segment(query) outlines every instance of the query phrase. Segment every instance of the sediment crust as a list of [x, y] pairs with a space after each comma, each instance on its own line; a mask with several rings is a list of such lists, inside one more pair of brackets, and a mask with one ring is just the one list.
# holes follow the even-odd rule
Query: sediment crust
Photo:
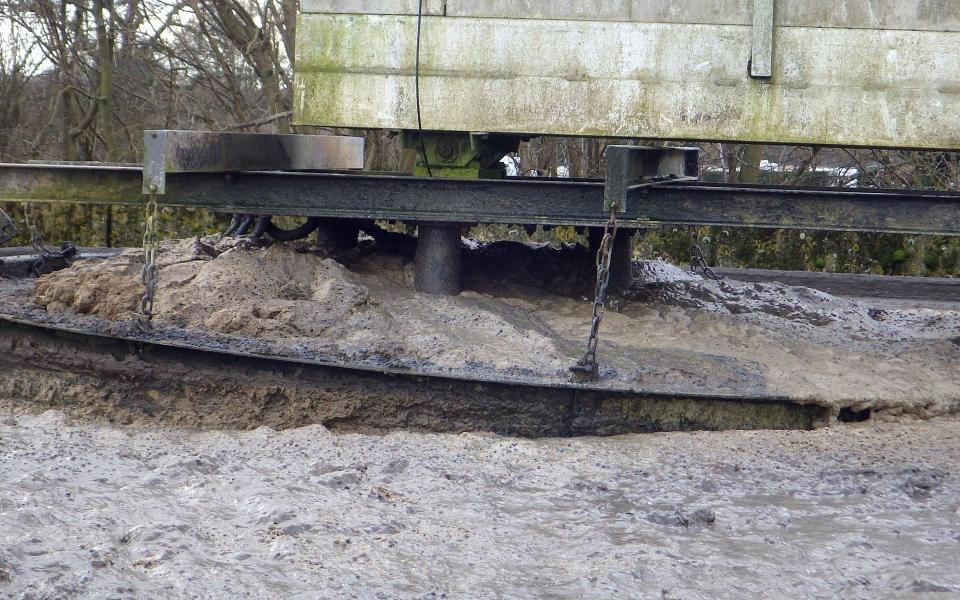
[[441, 432], [484, 431], [526, 437], [559, 437], [583, 435], [614, 435], [639, 432], [736, 429], [807, 429], [828, 423], [828, 409], [769, 399], [738, 400], [589, 391], [355, 371], [120, 341], [5, 322], [0, 330], [0, 406], [2, 410], [35, 413], [50, 409], [62, 410], [71, 418], [127, 424], [160, 424], [202, 429], [252, 429], [262, 426], [284, 429], [320, 424], [332, 430], [372, 432], [398, 429]]
[[[723, 420], [699, 403], [638, 414], [635, 401], [628, 410], [595, 410], [580, 428], [567, 407], [573, 400], [556, 391], [548, 400], [529, 390], [568, 384], [570, 367], [582, 351], [592, 311], [588, 297], [590, 256], [583, 248], [464, 243], [466, 292], [457, 298], [429, 297], [412, 290], [411, 238], [383, 234], [352, 251], [332, 256], [284, 244], [262, 246], [218, 239], [166, 241], [161, 257], [155, 333], [145, 337], [133, 331], [130, 318], [142, 291], [138, 281], [140, 255], [133, 250], [105, 260], [84, 261], [32, 284], [20, 279], [0, 282], [0, 314], [86, 333], [124, 336], [144, 342], [174, 341], [187, 347], [424, 375], [429, 385], [358, 373], [340, 378], [324, 374], [318, 391], [300, 383], [301, 372], [246, 371], [225, 361], [204, 371], [196, 364], [155, 366], [138, 359], [126, 368], [75, 352], [63, 369], [46, 369], [51, 389], [31, 389], [26, 372], [49, 359], [23, 352], [24, 339], [12, 345], [3, 383], [15, 398], [46, 397], [38, 406], [58, 406], [67, 397], [77, 414], [88, 412], [135, 421], [150, 413], [164, 414], [164, 421], [200, 427], [296, 426], [319, 422], [362, 430], [361, 414], [373, 428], [412, 427], [446, 431], [478, 428], [529, 435], [562, 435], [577, 431], [598, 433], [752, 425], [748, 413]], [[601, 335], [601, 385], [612, 394], [628, 393], [645, 398], [782, 399], [817, 413], [816, 418], [800, 417], [800, 427], [822, 422], [821, 415], [871, 415], [877, 418], [934, 417], [956, 413], [960, 404], [957, 336], [960, 331], [960, 312], [945, 310], [882, 310], [810, 289], [776, 284], [705, 280], [661, 261], [636, 264], [637, 286], [608, 309]], [[509, 392], [488, 393], [490, 381], [506, 382]], [[605, 424], [612, 414], [627, 422], [623, 427]], [[537, 419], [513, 423], [525, 411]], [[451, 383], [443, 376], [468, 380], [474, 384]], [[510, 408], [526, 402], [522, 412]]]

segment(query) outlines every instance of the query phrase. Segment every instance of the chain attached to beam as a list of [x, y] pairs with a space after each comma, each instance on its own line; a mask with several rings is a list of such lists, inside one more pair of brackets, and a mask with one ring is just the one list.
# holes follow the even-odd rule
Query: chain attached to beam
[[141, 273], [141, 280], [145, 287], [145, 293], [141, 299], [140, 310], [137, 316], [137, 324], [140, 330], [145, 333], [152, 331], [152, 323], [154, 304], [154, 300], [158, 276], [156, 261], [159, 251], [158, 217], [159, 213], [157, 199], [156, 186], [151, 186], [146, 205], [145, 230], [143, 239], [144, 259], [144, 266]]
[[42, 235], [38, 226], [38, 219], [36, 207], [33, 203], [23, 203], [24, 219], [30, 243], [37, 255], [37, 259], [31, 267], [31, 271], [35, 276], [39, 276], [46, 261], [47, 253]]
[[16, 224], [10, 216], [0, 207], [0, 245], [4, 245], [18, 235], [19, 231], [16, 226]]
[[23, 203], [24, 217], [28, 235], [30, 239], [30, 243], [37, 255], [37, 260], [31, 265], [30, 272], [37, 277], [42, 275], [46, 266], [50, 263], [54, 263], [54, 269], [63, 268], [69, 265], [77, 253], [76, 247], [70, 242], [64, 242], [59, 249], [51, 250], [46, 245], [41, 232], [36, 207], [33, 203]]
[[698, 269], [702, 270], [706, 278], [711, 280], [718, 281], [723, 280], [724, 276], [718, 274], [708, 265], [702, 249], [699, 244], [695, 244], [691, 250], [690, 269], [691, 273], [696, 273]]
[[610, 273], [614, 244], [619, 228], [617, 217], [619, 206], [617, 202], [613, 202], [610, 207], [610, 214], [596, 258], [596, 266], [597, 278], [591, 326], [585, 353], [571, 369], [572, 379], [576, 382], [586, 382], [596, 380], [599, 375], [599, 366], [596, 358], [599, 342], [599, 332], [606, 308], [605, 304], [610, 280]]

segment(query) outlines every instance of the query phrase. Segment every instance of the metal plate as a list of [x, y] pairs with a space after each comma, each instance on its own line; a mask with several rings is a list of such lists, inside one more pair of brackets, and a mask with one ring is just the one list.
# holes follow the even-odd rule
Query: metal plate
[[179, 131], [160, 130], [144, 132], [145, 148], [143, 194], [149, 194], [152, 186], [159, 195], [165, 193], [165, 175], [175, 173], [228, 172], [235, 171], [310, 171], [362, 169], [364, 161], [364, 139], [358, 137], [230, 133], [224, 132]]

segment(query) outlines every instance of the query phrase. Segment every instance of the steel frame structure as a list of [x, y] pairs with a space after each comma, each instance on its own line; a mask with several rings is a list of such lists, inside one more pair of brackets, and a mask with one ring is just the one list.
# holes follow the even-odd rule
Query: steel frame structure
[[[702, 183], [698, 179], [698, 150], [689, 148], [608, 146], [606, 180], [579, 180], [528, 178], [484, 179], [427, 178], [362, 172], [363, 139], [348, 137], [161, 131], [145, 131], [145, 167], [78, 164], [0, 164], [0, 201], [140, 205], [151, 194], [163, 205], [246, 215], [280, 215], [351, 221], [396, 220], [417, 224], [419, 231], [415, 284], [420, 291], [439, 294], [459, 294], [460, 229], [473, 224], [492, 223], [603, 228], [615, 202], [619, 226], [628, 232], [661, 224], [960, 235], [960, 193], [830, 188], [792, 188]], [[621, 288], [630, 284], [629, 243], [619, 240], [612, 276]]]
[[[164, 206], [206, 209], [217, 212], [444, 223], [454, 225], [493, 223], [602, 227], [606, 220], [604, 209], [605, 181], [513, 178], [501, 180], [461, 180], [417, 178], [398, 175], [334, 172], [293, 173], [285, 172], [247, 171], [208, 173], [167, 173], [166, 192], [159, 201]], [[626, 228], [644, 228], [660, 224], [873, 232], [960, 236], [960, 193], [907, 190], [783, 187], [680, 182], [672, 185], [627, 191], [627, 204], [619, 222]], [[135, 166], [76, 166], [61, 164], [0, 164], [0, 200], [9, 202], [80, 203], [142, 206], [142, 169]]]

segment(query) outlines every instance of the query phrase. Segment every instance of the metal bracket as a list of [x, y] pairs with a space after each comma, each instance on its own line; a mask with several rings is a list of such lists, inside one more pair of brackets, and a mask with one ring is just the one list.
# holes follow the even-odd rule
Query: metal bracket
[[752, 51], [750, 65], [750, 76], [754, 78], [772, 78], [773, 48], [773, 42], [775, 23], [775, 0], [754, 0], [753, 7]]
[[699, 173], [699, 148], [648, 147], [611, 145], [606, 148], [606, 176], [603, 211], [608, 214], [616, 202], [618, 212], [623, 213], [627, 212], [627, 195], [633, 189], [653, 183], [661, 182], [698, 179]]
[[164, 194], [166, 190], [166, 175], [174, 173], [224, 173], [242, 171], [291, 171], [358, 170], [364, 167], [364, 139], [359, 137], [304, 135], [256, 134], [217, 132], [156, 130], [144, 132], [144, 149], [143, 194]]

